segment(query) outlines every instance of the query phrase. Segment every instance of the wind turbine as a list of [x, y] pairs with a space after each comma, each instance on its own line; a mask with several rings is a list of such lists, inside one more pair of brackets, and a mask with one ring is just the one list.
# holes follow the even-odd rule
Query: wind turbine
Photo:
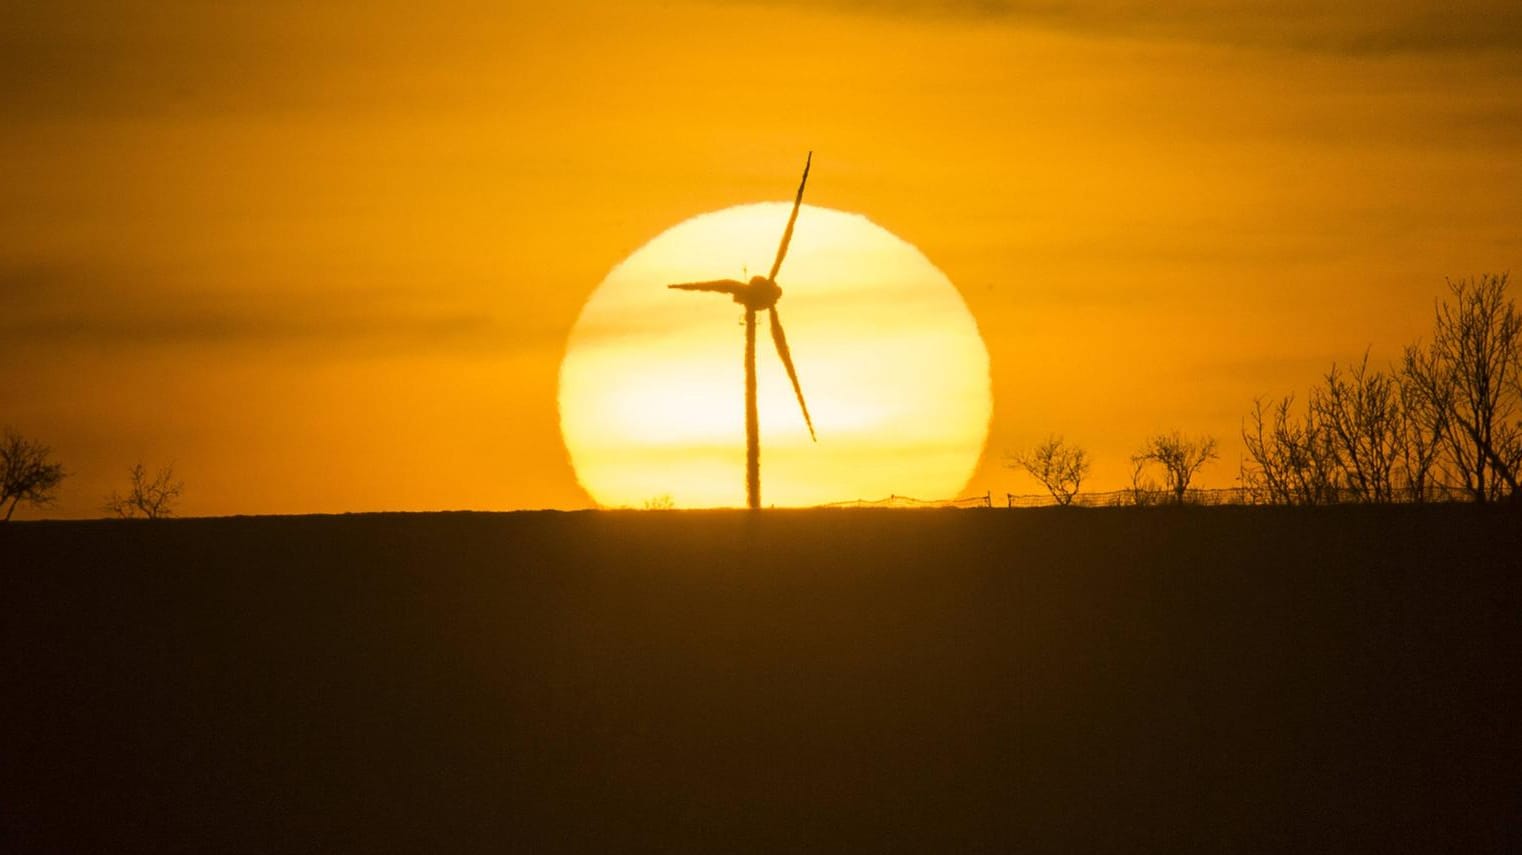
[[745, 308], [745, 419], [747, 446], [746, 467], [747, 502], [750, 510], [760, 509], [759, 458], [759, 427], [758, 420], [755, 347], [756, 343], [756, 313], [763, 310], [769, 313], [771, 335], [793, 387], [811, 438], [817, 441], [776, 306], [783, 290], [775, 282], [789, 247], [813, 156], [809, 153], [793, 205], [769, 276], [753, 276], [747, 283], [732, 279], [673, 284], [669, 288], [690, 291], [705, 291], [726, 294]]

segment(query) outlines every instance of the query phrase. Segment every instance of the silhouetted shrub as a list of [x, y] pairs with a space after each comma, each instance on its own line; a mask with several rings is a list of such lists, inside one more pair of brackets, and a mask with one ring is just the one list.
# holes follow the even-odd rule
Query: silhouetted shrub
[[125, 496], [114, 492], [106, 498], [104, 509], [123, 518], [135, 518], [155, 519], [171, 516], [183, 491], [183, 482], [175, 479], [172, 465], [164, 467], [150, 478], [141, 462], [131, 466], [129, 490]]
[[1008, 467], [1023, 469], [1046, 488], [1058, 505], [1066, 506], [1071, 504], [1090, 468], [1090, 462], [1085, 450], [1075, 445], [1068, 445], [1061, 436], [1052, 436], [1027, 452], [1018, 452], [1012, 455], [1006, 463]]
[[3, 520], [9, 521], [18, 505], [23, 502], [35, 506], [43, 506], [55, 501], [57, 486], [66, 474], [61, 465], [50, 460], [52, 452], [48, 446], [25, 438], [12, 428], [6, 428], [0, 442], [0, 507], [4, 508]]

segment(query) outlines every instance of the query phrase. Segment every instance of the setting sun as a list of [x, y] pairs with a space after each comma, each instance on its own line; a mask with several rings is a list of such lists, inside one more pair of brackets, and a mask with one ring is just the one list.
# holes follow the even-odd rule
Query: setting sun
[[[988, 355], [974, 319], [951, 281], [914, 247], [860, 215], [805, 205], [801, 210], [785, 268], [777, 279], [785, 295], [778, 305], [819, 440], [812, 443], [787, 378], [763, 333], [757, 370], [766, 505], [805, 505], [897, 494], [945, 499], [963, 488], [979, 461], [991, 413]], [[664, 495], [682, 507], [743, 505], [744, 440], [741, 308], [732, 302], [684, 297], [666, 289], [667, 283], [764, 273], [788, 216], [789, 204], [765, 202], [700, 215], [665, 231], [612, 270], [588, 300], [572, 332], [561, 371], [559, 396], [564, 437], [580, 484], [603, 506], [634, 506]]]

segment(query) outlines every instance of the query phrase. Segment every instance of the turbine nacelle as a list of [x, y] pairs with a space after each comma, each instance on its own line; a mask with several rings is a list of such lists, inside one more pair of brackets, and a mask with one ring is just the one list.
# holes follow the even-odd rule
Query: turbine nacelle
[[782, 294], [782, 289], [772, 280], [758, 275], [752, 277], [744, 291], [735, 294], [734, 301], [752, 310], [759, 311], [770, 309], [774, 306]]

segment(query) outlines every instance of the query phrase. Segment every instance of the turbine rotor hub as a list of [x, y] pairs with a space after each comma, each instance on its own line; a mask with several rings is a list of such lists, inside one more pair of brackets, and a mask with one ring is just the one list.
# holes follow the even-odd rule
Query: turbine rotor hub
[[760, 311], [769, 309], [773, 307], [782, 294], [782, 290], [773, 280], [760, 276], [753, 276], [748, 284], [748, 288], [743, 293], [735, 295], [735, 300], [751, 310]]

